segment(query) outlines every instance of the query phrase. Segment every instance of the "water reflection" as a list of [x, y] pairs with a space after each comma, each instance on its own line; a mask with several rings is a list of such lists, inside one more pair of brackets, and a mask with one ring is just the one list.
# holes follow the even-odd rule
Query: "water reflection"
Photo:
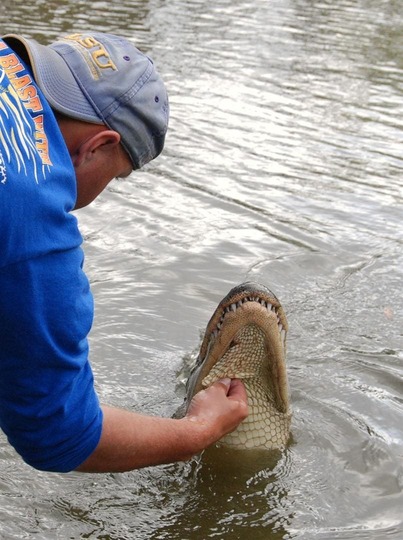
[[174, 522], [158, 529], [151, 538], [155, 539], [168, 538], [173, 539], [221, 537], [219, 538], [244, 538], [253, 531], [254, 538], [284, 538], [290, 515], [282, 507], [282, 501], [286, 494], [281, 485], [281, 477], [287, 474], [287, 456], [267, 456], [266, 452], [259, 456], [258, 453], [230, 452], [221, 449], [209, 451], [195, 468], [193, 482], [187, 498], [180, 511], [176, 513]]
[[17, 538], [33, 533], [42, 538], [178, 539], [215, 538], [400, 539], [403, 533], [401, 510], [403, 503], [402, 277], [402, 170], [403, 65], [400, 57], [402, 16], [400, 2], [287, 0], [247, 1], [126, 0], [120, 3], [27, 0], [24, 4], [2, 1], [1, 31], [22, 32], [46, 42], [61, 32], [92, 29], [123, 32], [152, 54], [170, 89], [172, 119], [165, 154], [125, 182], [115, 182], [94, 206], [79, 214], [97, 309], [91, 342], [92, 360], [101, 397], [112, 404], [170, 416], [181, 401], [175, 377], [199, 342], [199, 335], [220, 298], [235, 284], [250, 278], [267, 283], [278, 295], [287, 311], [290, 324], [288, 364], [294, 411], [292, 446], [283, 454], [266, 460], [212, 452], [195, 462], [114, 476], [84, 477], [37, 474], [23, 466], [4, 441], [0, 440], [0, 537]]
[[136, 35], [136, 43], [142, 49], [148, 41], [150, 8], [148, 0], [122, 0], [118, 2], [97, 1], [89, 2], [82, 0], [33, 0], [23, 3], [10, 0], [2, 0], [1, 6], [5, 15], [0, 23], [0, 29], [2, 33], [10, 32], [23, 34], [28, 37], [32, 37], [46, 43], [53, 40], [62, 33], [69, 33], [81, 31], [94, 30], [113, 33], [123, 33], [127, 36]]

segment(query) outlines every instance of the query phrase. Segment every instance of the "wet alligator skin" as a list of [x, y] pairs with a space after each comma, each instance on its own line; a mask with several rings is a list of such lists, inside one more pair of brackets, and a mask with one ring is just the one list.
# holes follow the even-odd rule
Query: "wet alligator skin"
[[220, 440], [220, 444], [240, 449], [249, 448], [283, 449], [290, 438], [291, 411], [286, 368], [286, 341], [288, 325], [285, 313], [277, 297], [265, 286], [252, 282], [247, 282], [233, 288], [219, 304], [207, 326], [198, 357], [187, 383], [186, 401], [182, 411], [186, 413], [186, 404], [190, 402], [195, 393], [223, 377], [238, 378], [244, 382], [248, 396], [249, 416], [235, 431]]

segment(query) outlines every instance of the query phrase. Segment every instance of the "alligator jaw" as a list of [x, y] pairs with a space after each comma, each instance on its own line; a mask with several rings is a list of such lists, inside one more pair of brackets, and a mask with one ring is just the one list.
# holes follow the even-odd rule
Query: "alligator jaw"
[[232, 289], [226, 297], [221, 301], [208, 324], [195, 368], [188, 380], [187, 395], [188, 403], [195, 393], [223, 377], [238, 378], [243, 380], [247, 391], [250, 411], [248, 418], [240, 425], [236, 431], [223, 439], [222, 444], [238, 448], [249, 447], [283, 448], [288, 440], [291, 415], [289, 402], [287, 377], [285, 361], [286, 347], [286, 337], [288, 326], [284, 311], [275, 295], [264, 286], [252, 282], [248, 282]]

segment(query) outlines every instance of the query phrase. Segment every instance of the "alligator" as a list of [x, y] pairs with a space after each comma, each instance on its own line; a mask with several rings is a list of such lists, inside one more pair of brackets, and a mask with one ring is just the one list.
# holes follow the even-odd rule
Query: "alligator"
[[290, 438], [291, 411], [285, 359], [288, 325], [285, 313], [277, 297], [265, 286], [251, 281], [235, 286], [219, 304], [207, 325], [198, 357], [186, 384], [186, 396], [182, 414], [186, 414], [186, 409], [192, 398], [198, 391], [211, 385], [217, 380], [225, 377], [241, 379], [244, 383], [248, 397], [249, 415], [234, 431], [220, 440], [219, 445], [238, 449], [255, 448], [283, 450]]

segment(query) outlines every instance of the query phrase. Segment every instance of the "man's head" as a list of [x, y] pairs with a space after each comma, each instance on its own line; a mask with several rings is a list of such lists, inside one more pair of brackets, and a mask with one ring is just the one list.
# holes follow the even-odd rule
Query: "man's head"
[[[60, 125], [75, 166], [79, 191], [81, 178], [88, 180], [88, 166], [84, 174], [83, 164], [104, 167], [101, 162], [97, 163], [94, 159], [101, 156], [107, 160], [122, 158], [124, 168], [138, 169], [159, 155], [163, 147], [168, 124], [169, 108], [166, 89], [151, 59], [139, 51], [130, 41], [114, 35], [95, 32], [67, 36], [47, 46], [42, 45], [33, 40], [14, 35], [8, 35], [3, 37], [10, 47], [29, 62], [36, 81], [49, 103], [58, 115]], [[91, 137], [96, 135], [95, 146], [86, 144]], [[121, 174], [120, 162], [119, 167], [114, 169], [114, 176]], [[72, 132], [70, 119], [77, 121]], [[82, 150], [90, 150], [90, 155], [85, 154]], [[77, 206], [83, 206], [89, 202], [82, 204], [78, 202]], [[83, 138], [76, 139], [80, 132]]]

